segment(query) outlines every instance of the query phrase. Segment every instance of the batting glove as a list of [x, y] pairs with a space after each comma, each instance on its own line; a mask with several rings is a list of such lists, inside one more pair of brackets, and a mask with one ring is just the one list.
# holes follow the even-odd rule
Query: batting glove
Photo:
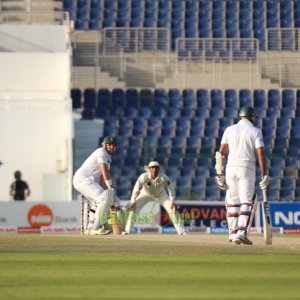
[[219, 189], [223, 190], [227, 190], [227, 188], [228, 188], [226, 183], [225, 176], [224, 174], [219, 174], [221, 175], [217, 175], [215, 178], [216, 185], [217, 185]]
[[272, 179], [270, 176], [266, 175], [265, 174], [259, 184], [261, 189], [264, 190], [268, 190], [268, 189], [271, 185], [273, 180]]

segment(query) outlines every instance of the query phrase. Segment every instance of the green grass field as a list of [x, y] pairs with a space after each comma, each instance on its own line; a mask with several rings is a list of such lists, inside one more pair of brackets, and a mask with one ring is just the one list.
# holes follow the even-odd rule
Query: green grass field
[[137, 236], [106, 237], [84, 237], [73, 235], [0, 235], [0, 299], [166, 299], [300, 299], [300, 238], [288, 238], [280, 237], [281, 242], [269, 247], [259, 243], [252, 246], [238, 245], [230, 245], [224, 236], [206, 236], [166, 237], [141, 239]]

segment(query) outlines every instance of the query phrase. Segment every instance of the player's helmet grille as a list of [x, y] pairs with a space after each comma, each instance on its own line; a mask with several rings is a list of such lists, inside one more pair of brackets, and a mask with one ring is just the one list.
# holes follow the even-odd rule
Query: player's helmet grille
[[103, 139], [103, 143], [104, 145], [106, 144], [110, 144], [117, 145], [117, 141], [115, 137], [109, 136], [108, 136]]
[[249, 106], [245, 106], [241, 108], [239, 114], [240, 117], [257, 117], [256, 113], [253, 107]]

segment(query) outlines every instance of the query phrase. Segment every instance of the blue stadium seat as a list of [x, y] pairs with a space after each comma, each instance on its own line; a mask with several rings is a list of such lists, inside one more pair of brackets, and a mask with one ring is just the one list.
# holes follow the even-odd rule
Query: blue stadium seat
[[76, 20], [81, 19], [83, 20], [87, 20], [87, 8], [85, 7], [81, 8], [77, 8], [76, 15]]
[[94, 109], [96, 106], [96, 93], [95, 89], [91, 88], [86, 88], [84, 91], [83, 97], [84, 99], [83, 105], [85, 109]]
[[125, 99], [126, 105], [124, 106], [128, 107], [132, 107], [137, 108], [139, 107], [139, 94], [137, 90], [138, 89], [131, 88], [126, 90]]
[[265, 114], [265, 112], [267, 104], [265, 92], [265, 90], [261, 89], [255, 89], [253, 93], [253, 100], [254, 108], [256, 112], [259, 117], [263, 117]]
[[299, 160], [297, 156], [290, 156], [285, 158], [285, 168], [291, 168], [295, 170], [298, 170], [299, 168]]
[[[143, 117], [138, 116], [134, 119], [134, 123], [133, 130], [132, 132], [134, 136], [146, 136], [147, 134], [147, 120]], [[119, 148], [119, 145], [118, 146]]]
[[296, 138], [300, 138], [300, 124], [295, 126], [294, 126], [291, 128], [290, 135], [292, 139]]
[[189, 135], [190, 129], [189, 127], [176, 127], [176, 133], [175, 133], [177, 137], [185, 137]]
[[90, 18], [88, 25], [90, 30], [97, 30], [102, 29], [102, 21], [100, 19], [96, 18]]
[[190, 128], [191, 126], [191, 122], [190, 118], [185, 117], [181, 117], [177, 119], [176, 120], [176, 128]]
[[280, 91], [277, 89], [270, 89], [268, 92], [268, 108], [275, 108], [279, 109], [280, 107], [280, 102], [281, 104], [280, 97]]
[[91, 120], [95, 118], [95, 113], [94, 109], [83, 109], [82, 114], [82, 120]]
[[244, 106], [251, 106], [252, 104], [252, 100], [251, 91], [248, 89], [241, 89], [239, 92], [239, 98], [240, 108]]
[[112, 90], [111, 97], [111, 106], [112, 110], [123, 110], [123, 109], [125, 105], [125, 93], [123, 89], [119, 88], [116, 88]]
[[203, 108], [205, 109], [210, 107], [209, 103], [209, 99], [208, 90], [206, 89], [198, 89], [196, 93], [197, 103], [198, 108]]
[[101, 6], [102, 0], [90, 0], [90, 9], [96, 9], [100, 10], [101, 8]]
[[196, 176], [192, 178], [192, 186], [199, 188], [197, 189], [202, 189], [204, 190], [206, 186], [206, 177], [204, 176]]
[[81, 108], [81, 100], [82, 94], [81, 90], [77, 88], [72, 88], [74, 89], [71, 89], [72, 108], [73, 109], [77, 109]]
[[167, 137], [171, 138], [175, 136], [176, 134], [176, 126], [174, 126], [170, 124], [163, 126], [161, 130], [161, 133], [162, 137]]
[[180, 171], [180, 169], [182, 166], [182, 157], [176, 156], [172, 156], [168, 158], [168, 166], [174, 166], [178, 168]]
[[186, 136], [184, 135], [179, 135], [172, 138], [172, 147], [176, 147], [185, 148], [186, 146]]
[[154, 92], [154, 106], [156, 107], [160, 107], [166, 109], [168, 108], [169, 104], [169, 100], [167, 91], [164, 89], [155, 89]]
[[210, 95], [211, 104], [211, 108], [222, 108], [223, 110], [224, 106], [223, 95], [222, 90], [218, 89], [212, 89]]
[[[288, 30], [283, 30], [281, 34], [281, 50], [284, 51], [295, 51], [296, 43], [293, 29], [287, 29]], [[290, 26], [288, 27], [290, 28]]]
[[211, 178], [207, 178], [206, 182], [205, 195], [205, 200], [213, 201], [217, 201], [220, 200], [220, 190], [215, 187], [214, 177], [209, 177]]
[[290, 108], [292, 111], [295, 108], [296, 104], [295, 94], [293, 90], [291, 89], [284, 89], [282, 92], [282, 102], [281, 107], [284, 108]]
[[277, 119], [277, 125], [276, 123], [277, 128], [279, 127], [283, 127], [288, 130], [291, 128], [291, 119], [288, 117], [282, 117]]
[[255, 109], [257, 107], [267, 108], [266, 107], [266, 97], [265, 90], [261, 89], [255, 89], [253, 92], [253, 100]]
[[152, 110], [152, 116], [158, 117], [161, 118], [165, 118], [167, 114], [167, 110], [165, 108], [161, 107], [154, 107]]
[[138, 116], [139, 112], [138, 108], [137, 108], [133, 106], [126, 106], [124, 109], [123, 115], [126, 117], [130, 118], [134, 118]]
[[154, 100], [153, 93], [151, 89], [143, 88], [145, 89], [141, 89], [140, 94], [140, 106], [144, 107], [148, 107], [148, 108], [152, 109], [154, 105], [153, 104]]
[[228, 89], [226, 90], [224, 95], [225, 99], [225, 108], [231, 108], [236, 109], [238, 108], [237, 99], [237, 93], [235, 89]]
[[199, 139], [199, 138], [204, 136], [204, 128], [206, 128], [202, 125], [200, 123], [197, 127], [196, 125], [191, 127], [190, 130], [190, 137]]
[[294, 190], [289, 188], [281, 188], [279, 194], [280, 199], [278, 200], [283, 201], [293, 201], [294, 197]]
[[86, 18], [77, 18], [75, 21], [75, 29], [78, 30], [87, 30], [88, 28], [88, 23]]
[[75, 12], [74, 1], [72, 0], [63, 0], [63, 8], [65, 12], [66, 10], [69, 14], [69, 18], [72, 20], [74, 20], [75, 16]]
[[210, 137], [205, 137], [205, 135], [202, 139], [201, 144], [200, 154], [207, 155], [211, 155], [215, 152], [216, 144], [216, 140], [214, 138]]
[[196, 108], [197, 103], [196, 102], [196, 98], [194, 94], [194, 90], [192, 89], [184, 89], [182, 93], [183, 103], [183, 107], [188, 108]]
[[[201, 146], [201, 139], [197, 136], [188, 136], [186, 140], [186, 153], [195, 154], [199, 154], [199, 153]], [[203, 128], [202, 129], [203, 131]]]
[[177, 108], [181, 108], [182, 106], [182, 99], [180, 90], [175, 88], [173, 89], [169, 89], [168, 95], [169, 97], [169, 103], [170, 107]]
[[105, 88], [100, 88], [97, 93], [97, 107], [105, 108], [110, 109], [111, 105], [111, 95], [109, 89]]
[[233, 118], [229, 118], [223, 117], [224, 118], [220, 118], [219, 121], [219, 128], [225, 129], [230, 126], [233, 125]]

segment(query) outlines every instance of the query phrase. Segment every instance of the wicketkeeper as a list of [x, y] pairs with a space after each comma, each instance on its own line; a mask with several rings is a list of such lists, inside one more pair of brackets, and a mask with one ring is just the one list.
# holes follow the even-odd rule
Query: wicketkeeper
[[169, 215], [178, 234], [181, 235], [185, 235], [186, 233], [185, 229], [181, 220], [180, 215], [177, 211], [175, 202], [175, 195], [173, 186], [171, 181], [169, 177], [165, 174], [160, 171], [160, 164], [156, 161], [151, 161], [148, 166], [145, 167], [146, 172], [140, 175], [140, 176], [135, 184], [132, 194], [130, 202], [130, 210], [133, 212], [129, 214], [127, 222], [123, 234], [130, 234], [133, 225], [134, 219], [134, 214], [139, 214], [142, 209], [149, 201], [153, 201], [157, 202], [165, 208]]
[[103, 139], [102, 146], [94, 151], [85, 161], [82, 165], [76, 172], [73, 178], [73, 182], [74, 188], [82, 194], [89, 202], [88, 224], [84, 234], [101, 235], [109, 234], [110, 230], [106, 229], [104, 225], [107, 221], [111, 207], [119, 207], [120, 205], [118, 198], [116, 196], [116, 192], [113, 186], [110, 172], [111, 156], [116, 152], [117, 144], [115, 137], [108, 136]]
[[[227, 219], [229, 231], [229, 241], [236, 244], [252, 244], [247, 235], [248, 228], [255, 212], [256, 202], [255, 186], [256, 174], [256, 153], [257, 153], [261, 174], [260, 188], [264, 190], [268, 188], [271, 184], [272, 180], [267, 171], [266, 161], [264, 153], [264, 145], [262, 133], [260, 129], [254, 126], [255, 121], [257, 116], [255, 110], [250, 106], [241, 107], [239, 114], [240, 120], [237, 124], [230, 126], [224, 131], [219, 152], [216, 152], [216, 183], [220, 189], [226, 190], [226, 197], [225, 202], [227, 210]], [[225, 157], [229, 151], [226, 165]]]

